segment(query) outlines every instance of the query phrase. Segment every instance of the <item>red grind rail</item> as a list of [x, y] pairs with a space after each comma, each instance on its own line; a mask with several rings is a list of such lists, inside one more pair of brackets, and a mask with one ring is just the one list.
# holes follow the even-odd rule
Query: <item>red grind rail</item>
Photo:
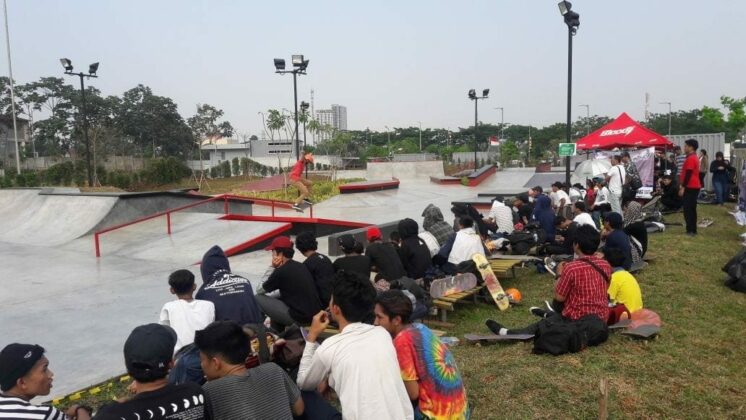
[[[181, 211], [214, 201], [223, 200], [224, 204], [223, 213], [228, 216], [230, 208], [230, 200], [245, 201], [255, 204], [268, 205], [272, 205], [272, 213], [273, 217], [275, 207], [288, 208], [294, 204], [283, 201], [267, 199], [257, 199], [227, 194], [223, 194], [203, 200], [153, 214], [120, 224], [108, 227], [94, 233], [95, 253], [97, 258], [101, 256], [100, 245], [100, 235], [129, 226], [149, 220], [164, 216], [166, 217], [167, 234], [171, 235], [172, 231], [171, 226], [171, 214], [176, 212]], [[313, 217], [313, 206], [310, 206], [311, 217]], [[282, 230], [280, 232], [290, 229], [290, 226], [287, 226]], [[291, 220], [294, 218], [286, 218]], [[248, 246], [252, 246], [251, 242]]]
[[227, 214], [220, 219], [224, 220], [234, 220], [251, 221], [274, 222], [297, 223], [308, 223], [330, 225], [357, 228], [371, 226], [371, 223], [366, 223], [340, 220], [308, 217], [310, 218], [300, 217], [268, 216], [240, 215], [242, 214]]

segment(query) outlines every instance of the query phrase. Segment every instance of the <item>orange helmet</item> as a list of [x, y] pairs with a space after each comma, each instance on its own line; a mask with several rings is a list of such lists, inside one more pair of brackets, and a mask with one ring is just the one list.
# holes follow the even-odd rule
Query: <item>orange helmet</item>
[[522, 299], [522, 297], [521, 293], [518, 289], [514, 288], [510, 288], [505, 291], [506, 295], [508, 295], [509, 298], [512, 303], [520, 303]]

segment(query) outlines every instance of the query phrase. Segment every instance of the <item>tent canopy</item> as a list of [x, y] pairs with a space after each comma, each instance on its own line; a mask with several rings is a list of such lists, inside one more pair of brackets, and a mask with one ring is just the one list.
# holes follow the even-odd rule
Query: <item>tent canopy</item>
[[627, 113], [622, 113], [615, 120], [595, 131], [577, 141], [577, 149], [607, 149], [636, 147], [640, 148], [645, 147], [655, 147], [662, 148], [672, 147], [673, 143], [661, 135], [641, 125], [630, 117]]

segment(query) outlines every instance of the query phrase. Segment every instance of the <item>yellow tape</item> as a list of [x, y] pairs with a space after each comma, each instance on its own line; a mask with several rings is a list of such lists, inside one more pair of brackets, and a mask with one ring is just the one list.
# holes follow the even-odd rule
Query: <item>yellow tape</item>
[[123, 375], [115, 379], [112, 379], [72, 393], [65, 396], [52, 399], [52, 405], [58, 406], [67, 401], [75, 401], [79, 400], [87, 395], [95, 395], [101, 393], [105, 389], [109, 389], [113, 388], [116, 382], [123, 383], [132, 379], [129, 375]]

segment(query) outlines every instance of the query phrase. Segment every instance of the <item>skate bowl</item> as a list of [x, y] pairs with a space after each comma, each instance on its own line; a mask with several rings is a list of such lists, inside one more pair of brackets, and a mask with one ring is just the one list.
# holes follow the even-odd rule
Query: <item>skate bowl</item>
[[396, 178], [401, 180], [418, 178], [429, 179], [431, 177], [440, 177], [444, 176], [443, 161], [422, 161], [420, 162], [368, 162], [366, 172], [366, 179], [371, 180], [379, 180]]

